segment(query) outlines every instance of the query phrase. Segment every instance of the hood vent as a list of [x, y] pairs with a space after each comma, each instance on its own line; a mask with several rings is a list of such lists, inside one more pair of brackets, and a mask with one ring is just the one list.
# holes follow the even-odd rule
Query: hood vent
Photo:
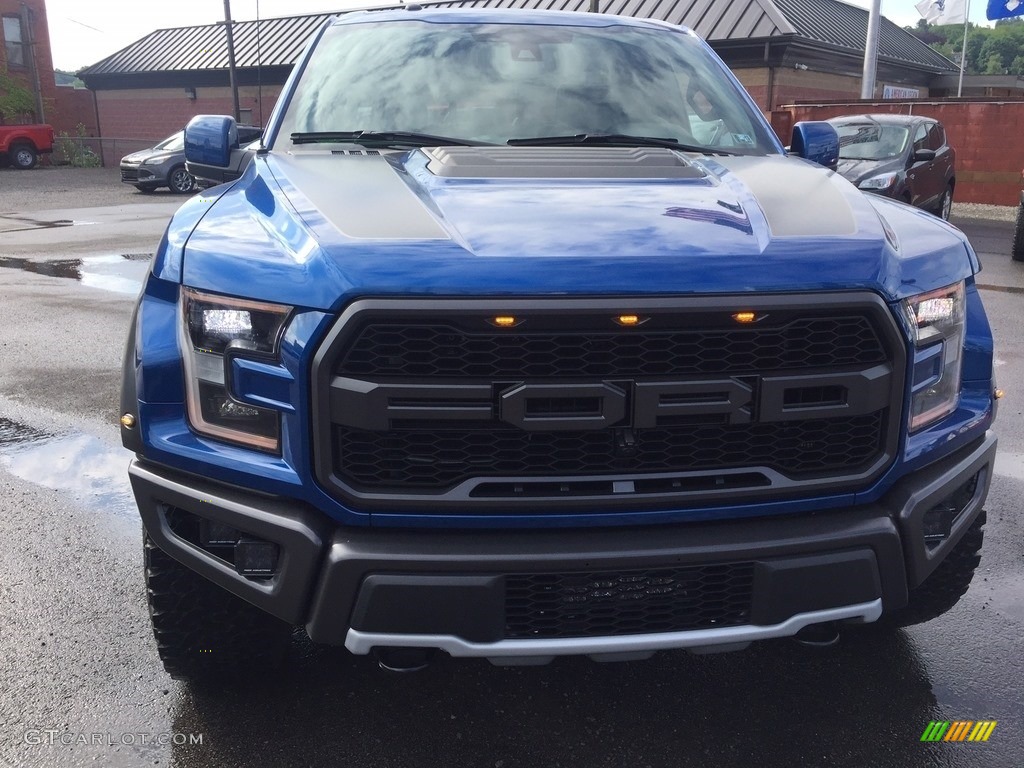
[[689, 163], [685, 157], [671, 149], [656, 147], [516, 147], [440, 147], [422, 150], [429, 159], [428, 170], [436, 176], [452, 178], [548, 178], [571, 179], [704, 179], [705, 173]]
[[377, 150], [332, 150], [330, 154], [337, 155], [366, 156], [378, 156], [382, 153]]

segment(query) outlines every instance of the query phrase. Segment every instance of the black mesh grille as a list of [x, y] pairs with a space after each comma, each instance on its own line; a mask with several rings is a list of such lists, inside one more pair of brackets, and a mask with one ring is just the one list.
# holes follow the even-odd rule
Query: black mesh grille
[[[807, 489], [855, 490], [882, 471], [894, 453], [900, 414], [893, 406], [903, 389], [904, 343], [886, 305], [870, 294], [760, 297], [752, 308], [757, 322], [744, 326], [733, 315], [750, 297], [523, 300], [485, 301], [452, 299], [370, 300], [353, 305], [332, 331], [314, 369], [315, 446], [318, 479], [349, 504], [424, 514], [521, 510], [534, 514], [616, 507], [655, 509], [732, 498], [795, 496]], [[625, 308], [636, 312], [641, 325], [626, 328], [616, 322]], [[496, 328], [490, 321], [506, 312], [517, 319], [514, 328]]]
[[448, 325], [396, 325], [376, 323], [364, 327], [337, 365], [337, 372], [345, 375], [380, 376], [510, 378], [650, 376], [685, 374], [725, 374], [778, 370], [800, 370], [870, 364], [885, 361], [884, 349], [871, 323], [864, 316], [800, 318], [778, 328], [688, 329], [653, 331], [557, 333], [471, 333]]
[[749, 622], [753, 576], [753, 563], [731, 563], [639, 571], [513, 575], [506, 577], [506, 638], [549, 638], [621, 635], [692, 630], [742, 625]]
[[335, 428], [335, 449], [339, 470], [347, 480], [359, 486], [395, 486], [409, 488], [444, 488], [471, 477], [485, 475], [538, 476], [614, 473], [673, 472], [758, 466], [767, 466], [795, 477], [835, 470], [849, 471], [875, 458], [880, 448], [883, 420], [881, 412], [856, 418], [729, 426], [717, 425], [637, 431], [634, 455], [618, 456], [612, 430], [568, 432], [526, 432], [514, 429], [474, 430], [430, 430], [374, 432]]

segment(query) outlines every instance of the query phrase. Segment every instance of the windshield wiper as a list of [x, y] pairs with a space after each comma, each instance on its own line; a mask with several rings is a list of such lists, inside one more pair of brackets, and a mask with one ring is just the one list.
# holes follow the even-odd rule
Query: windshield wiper
[[664, 147], [677, 150], [710, 154], [734, 154], [724, 150], [681, 143], [676, 139], [641, 136], [625, 134], [585, 134], [523, 138], [508, 140], [507, 144], [513, 146], [556, 146], [594, 144], [600, 144], [630, 146], [649, 146]]
[[357, 130], [351, 131], [297, 132], [290, 135], [293, 144], [332, 143], [352, 142], [364, 145], [383, 146], [466, 146], [486, 145], [481, 142], [422, 133], [401, 131], [378, 131]]

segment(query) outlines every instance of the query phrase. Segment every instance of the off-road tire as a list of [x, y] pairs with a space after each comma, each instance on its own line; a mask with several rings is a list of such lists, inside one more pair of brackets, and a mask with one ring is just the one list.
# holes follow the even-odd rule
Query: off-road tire
[[955, 606], [967, 591], [981, 559], [980, 555], [984, 537], [983, 528], [986, 522], [986, 512], [982, 511], [960, 541], [924, 582], [909, 592], [909, 605], [882, 618], [884, 622], [892, 626], [904, 627], [927, 622], [947, 612]]
[[174, 679], [195, 681], [225, 679], [264, 672], [280, 664], [290, 645], [293, 627], [251, 605], [209, 581], [163, 552], [144, 534], [145, 579], [151, 620], [159, 654], [167, 673]]
[[1024, 199], [1018, 205], [1013, 241], [1011, 248], [1011, 256], [1014, 261], [1024, 261]]

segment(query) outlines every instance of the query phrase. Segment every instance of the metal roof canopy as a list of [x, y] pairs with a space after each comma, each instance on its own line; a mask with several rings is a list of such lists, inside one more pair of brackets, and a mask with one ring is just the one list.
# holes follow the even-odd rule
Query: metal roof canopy
[[[868, 18], [867, 10], [831, 0], [601, 0], [602, 13], [648, 18], [688, 27], [710, 43], [723, 56], [746, 49], [749, 62], [768, 64], [771, 46], [794, 46], [816, 52], [822, 61], [832, 55], [841, 59], [862, 58]], [[181, 85], [222, 85], [227, 83], [228, 58], [223, 23], [158, 30], [78, 73], [89, 88], [127, 88]], [[336, 14], [327, 13], [235, 22], [232, 27], [240, 83], [254, 84], [261, 69], [263, 82], [282, 82], [314, 32], [330, 17], [357, 9], [347, 9]], [[880, 30], [879, 60], [921, 73], [940, 74], [958, 70], [955, 64], [883, 17]], [[591, 0], [421, 0], [422, 5], [438, 8], [539, 9], [586, 12]], [[404, 7], [403, 5], [375, 6], [369, 10]]]

